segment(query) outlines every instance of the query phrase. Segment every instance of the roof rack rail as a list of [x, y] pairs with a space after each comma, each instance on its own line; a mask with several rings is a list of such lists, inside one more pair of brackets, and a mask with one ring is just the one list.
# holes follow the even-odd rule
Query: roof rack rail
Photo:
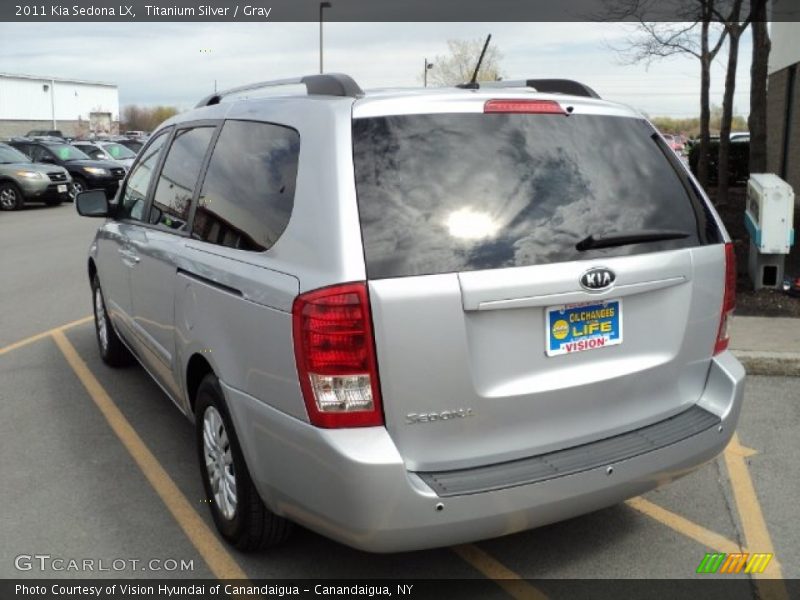
[[481, 83], [482, 87], [493, 88], [530, 87], [539, 92], [548, 93], [555, 93], [596, 98], [601, 98], [592, 88], [582, 83], [573, 80], [563, 79], [527, 79], [525, 80], [515, 80]]
[[359, 98], [365, 93], [349, 75], [337, 73], [313, 75], [295, 78], [267, 81], [249, 84], [218, 92], [204, 98], [194, 108], [198, 108], [218, 104], [223, 97], [237, 93], [259, 89], [289, 85], [306, 85], [308, 95], [324, 95]]

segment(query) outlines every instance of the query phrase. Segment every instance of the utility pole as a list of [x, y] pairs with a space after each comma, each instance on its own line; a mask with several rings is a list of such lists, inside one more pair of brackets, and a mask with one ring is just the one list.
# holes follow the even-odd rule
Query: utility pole
[[433, 68], [434, 64], [427, 61], [427, 57], [424, 60], [424, 86], [426, 89], [427, 85], [427, 74], [429, 69]]
[[319, 71], [321, 75], [323, 72], [323, 8], [331, 8], [332, 6], [331, 2], [325, 1], [319, 3], [319, 25], [320, 29], [319, 36], [319, 64], [320, 62]]
[[52, 128], [54, 131], [57, 127], [56, 115], [55, 110], [55, 100], [54, 96], [55, 92], [55, 80], [51, 79], [50, 83], [51, 101], [51, 106]]

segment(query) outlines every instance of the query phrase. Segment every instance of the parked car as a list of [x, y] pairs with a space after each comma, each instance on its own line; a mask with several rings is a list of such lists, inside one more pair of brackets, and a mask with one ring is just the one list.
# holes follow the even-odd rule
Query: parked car
[[117, 138], [115, 142], [126, 147], [136, 154], [140, 151], [146, 142], [147, 141], [143, 139], [133, 138]]
[[9, 145], [24, 153], [36, 163], [46, 163], [60, 166], [67, 170], [72, 178], [72, 188], [74, 195], [86, 189], [102, 189], [110, 199], [114, 196], [126, 172], [124, 167], [115, 162], [104, 160], [94, 160], [73, 145], [63, 143], [45, 142], [30, 140], [24, 141], [10, 141]]
[[450, 545], [527, 529], [608, 506], [688, 474], [721, 452], [734, 433], [743, 397], [744, 369], [727, 349], [736, 278], [733, 245], [708, 198], [692, 184], [688, 171], [642, 116], [626, 106], [602, 101], [587, 86], [567, 81], [574, 93], [554, 95], [565, 83], [549, 81], [505, 82], [477, 89], [364, 92], [350, 77], [330, 74], [298, 78], [309, 94], [224, 101], [223, 91], [162, 124], [139, 155], [113, 205], [100, 192], [85, 192], [76, 199], [79, 213], [105, 219], [92, 242], [87, 263], [100, 357], [112, 367], [138, 359], [195, 426], [200, 471], [213, 519], [222, 536], [241, 549], [258, 548], [284, 540], [293, 521], [359, 549], [386, 552]]
[[71, 144], [76, 147], [93, 159], [108, 160], [123, 164], [126, 168], [130, 168], [136, 155], [137, 154], [124, 145], [111, 141], [97, 141], [93, 142], [87, 141], [76, 141]]
[[[750, 140], [749, 133], [731, 134], [729, 150], [729, 179], [731, 183], [745, 183], [749, 177], [749, 144]], [[718, 180], [719, 136], [713, 136], [710, 141], [709, 150], [709, 182], [715, 184]], [[699, 143], [695, 143], [691, 148], [689, 154], [689, 162], [692, 172], [696, 174], [699, 161]]]
[[680, 136], [669, 134], [662, 134], [662, 136], [669, 147], [675, 152], [679, 155], [683, 153], [684, 148], [684, 144]]
[[71, 181], [69, 173], [59, 166], [35, 164], [25, 155], [7, 144], [0, 143], [0, 210], [18, 210], [28, 203], [42, 202], [50, 206], [57, 205], [70, 199], [69, 192]]
[[31, 130], [24, 136], [29, 138], [38, 137], [55, 138], [63, 141], [65, 137], [61, 130]]

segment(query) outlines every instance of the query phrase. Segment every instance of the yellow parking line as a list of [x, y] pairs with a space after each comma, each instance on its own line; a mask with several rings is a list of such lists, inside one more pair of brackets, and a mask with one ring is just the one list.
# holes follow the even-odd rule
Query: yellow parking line
[[742, 551], [739, 544], [729, 539], [643, 498], [637, 497], [626, 501], [627, 505], [663, 524], [679, 533], [697, 541], [706, 547], [725, 553], [737, 553]]
[[69, 364], [112, 429], [192, 543], [206, 562], [217, 579], [248, 579], [245, 573], [194, 509], [190, 503], [142, 440], [90, 370], [61, 330], [54, 330], [51, 335]]
[[94, 316], [90, 316], [62, 325], [52, 329], [15, 342], [0, 349], [0, 355], [2, 355], [40, 340], [51, 336], [54, 332], [66, 330], [86, 323], [92, 320]]
[[[731, 441], [723, 453], [735, 502], [748, 548], [754, 552], [775, 554], [774, 548], [747, 464], [746, 457], [756, 453], [741, 445], [737, 433], [733, 434]], [[766, 579], [783, 579], [782, 569], [778, 558], [773, 556], [764, 574], [752, 573], [755, 578]], [[771, 587], [769, 597], [788, 597], [784, 586], [781, 594], [776, 595], [777, 587]]]
[[526, 581], [519, 575], [506, 567], [490, 555], [473, 544], [453, 546], [451, 549], [464, 560], [488, 578], [492, 580], [514, 598], [520, 600], [546, 600], [547, 596]]

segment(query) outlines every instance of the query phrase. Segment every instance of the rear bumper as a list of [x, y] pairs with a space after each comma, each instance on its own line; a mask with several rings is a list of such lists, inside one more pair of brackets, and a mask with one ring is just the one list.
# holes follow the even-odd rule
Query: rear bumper
[[612, 505], [686, 475], [721, 452], [732, 436], [738, 420], [743, 395], [744, 369], [728, 351], [713, 359], [705, 391], [696, 405], [720, 418], [719, 426], [635, 457], [540, 482], [486, 492], [440, 497], [415, 474], [408, 471], [386, 430], [382, 427], [342, 430], [321, 430], [277, 411], [251, 397], [224, 385], [225, 392], [253, 480], [270, 509], [336, 540], [360, 549], [376, 552], [394, 552], [450, 545], [505, 535], [551, 523]]

